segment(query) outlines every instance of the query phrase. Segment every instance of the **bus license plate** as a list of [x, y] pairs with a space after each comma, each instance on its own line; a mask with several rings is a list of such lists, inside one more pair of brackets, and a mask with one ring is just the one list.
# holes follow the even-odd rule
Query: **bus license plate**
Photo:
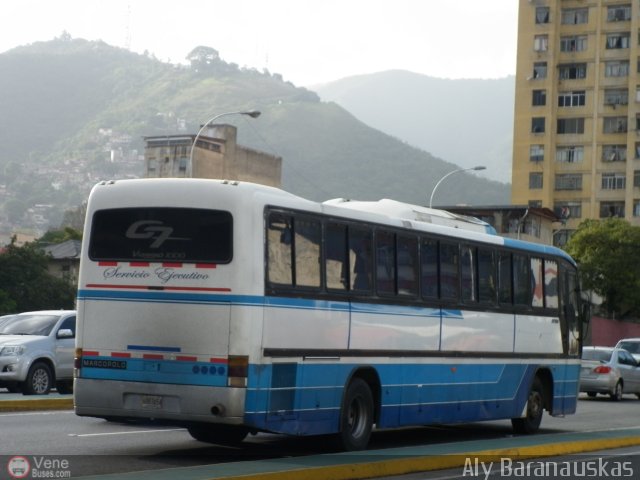
[[156, 409], [154, 410], [162, 409], [162, 397], [153, 395], [143, 395], [141, 398], [142, 408], [149, 409]]

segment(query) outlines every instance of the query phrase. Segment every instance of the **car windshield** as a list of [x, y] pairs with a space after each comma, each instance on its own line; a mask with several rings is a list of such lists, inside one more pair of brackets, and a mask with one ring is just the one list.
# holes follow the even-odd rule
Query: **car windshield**
[[635, 354], [640, 353], [640, 342], [639, 342], [624, 341], [619, 343], [618, 347], [626, 350], [631, 353]]
[[582, 360], [591, 360], [603, 362], [607, 362], [610, 361], [613, 351], [611, 350], [590, 350], [584, 349], [582, 355]]
[[58, 315], [49, 315], [35, 314], [33, 315], [16, 315], [5, 323], [0, 323], [0, 334], [5, 335], [29, 335], [48, 336], [57, 321], [61, 317]]

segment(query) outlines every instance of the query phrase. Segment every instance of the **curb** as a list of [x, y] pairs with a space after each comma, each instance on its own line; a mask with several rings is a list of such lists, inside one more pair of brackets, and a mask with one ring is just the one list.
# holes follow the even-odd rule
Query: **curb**
[[48, 410], [58, 410], [73, 409], [73, 398], [46, 398], [48, 399], [10, 400], [4, 400], [0, 401], [0, 412], [23, 411]]
[[[370, 451], [302, 457], [283, 458], [264, 461], [251, 461], [226, 464], [144, 471], [116, 474], [94, 475], [78, 478], [89, 478], [97, 480], [169, 480], [177, 478], [184, 480], [303, 480], [355, 480], [412, 474], [423, 472], [466, 467], [469, 463], [477, 465], [481, 462], [493, 462], [499, 465], [504, 458], [517, 462], [539, 458], [552, 457], [640, 445], [640, 435], [635, 434], [618, 437], [610, 432], [593, 432], [598, 438], [562, 441], [501, 448], [474, 450], [473, 446], [465, 451], [465, 442], [439, 445], [431, 455], [419, 450], [412, 454], [402, 448], [389, 451]], [[385, 460], [380, 457], [391, 457]], [[531, 442], [525, 438], [525, 443]]]

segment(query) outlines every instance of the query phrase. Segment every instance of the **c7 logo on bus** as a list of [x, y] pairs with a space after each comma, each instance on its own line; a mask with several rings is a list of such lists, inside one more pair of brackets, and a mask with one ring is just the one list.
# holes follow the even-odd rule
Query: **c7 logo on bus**
[[171, 227], [164, 225], [161, 221], [149, 220], [140, 220], [130, 225], [125, 234], [127, 238], [134, 239], [154, 239], [153, 243], [151, 243], [150, 248], [158, 248], [167, 240], [187, 240], [184, 238], [170, 237], [174, 229]]

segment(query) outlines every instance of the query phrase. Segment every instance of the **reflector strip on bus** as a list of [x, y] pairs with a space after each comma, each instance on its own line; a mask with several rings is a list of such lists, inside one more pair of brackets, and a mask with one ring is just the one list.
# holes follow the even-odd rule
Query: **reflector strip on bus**
[[[217, 268], [217, 264], [202, 263], [198, 263], [192, 264], [180, 262], [159, 262], [163, 267], [174, 268], [187, 268], [192, 267], [203, 269], [213, 269]], [[117, 267], [120, 263], [133, 267], [150, 267], [152, 262], [144, 261], [118, 262], [116, 261], [99, 261], [97, 266], [104, 267]]]
[[220, 357], [216, 357], [192, 355], [176, 355], [168, 353], [133, 353], [127, 352], [101, 351], [83, 351], [82, 358], [91, 357], [114, 358], [125, 358], [135, 360], [156, 360], [185, 363], [187, 362], [194, 363], [204, 363], [222, 365], [228, 365], [229, 361], [227, 358]]

